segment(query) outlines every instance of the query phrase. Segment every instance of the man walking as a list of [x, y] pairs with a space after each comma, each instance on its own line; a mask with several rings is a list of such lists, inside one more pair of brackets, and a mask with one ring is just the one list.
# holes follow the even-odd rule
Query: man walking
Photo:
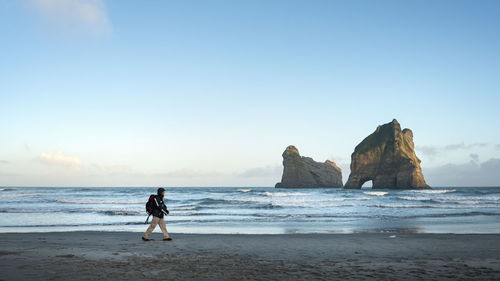
[[150, 241], [149, 237], [150, 235], [158, 224], [163, 233], [163, 240], [168, 241], [173, 240], [169, 236], [164, 219], [164, 215], [168, 215], [169, 213], [165, 204], [164, 205], [164, 200], [165, 188], [158, 188], [157, 193], [153, 201], [154, 201], [152, 208], [152, 212], [153, 218], [150, 225], [143, 236], [142, 235], [142, 240], [146, 241]]

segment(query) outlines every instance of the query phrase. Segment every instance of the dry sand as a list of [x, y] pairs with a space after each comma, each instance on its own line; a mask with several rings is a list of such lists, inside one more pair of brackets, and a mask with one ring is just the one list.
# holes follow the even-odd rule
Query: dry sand
[[155, 241], [145, 242], [140, 240], [141, 234], [128, 232], [68, 232], [64, 233], [32, 233], [22, 234], [8, 233], [0, 234], [0, 280], [242, 280], [500, 280], [500, 235], [405, 234], [395, 234], [396, 238], [391, 238], [392, 234], [324, 234], [258, 235], [219, 235], [173, 234], [174, 241], [161, 241], [160, 233], [153, 233]]

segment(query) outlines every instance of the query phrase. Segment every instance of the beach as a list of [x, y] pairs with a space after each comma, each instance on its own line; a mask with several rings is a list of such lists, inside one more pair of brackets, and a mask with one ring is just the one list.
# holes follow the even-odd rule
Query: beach
[[174, 241], [161, 241], [161, 235], [157, 230], [151, 237], [154, 241], [145, 242], [140, 239], [142, 233], [132, 232], [89, 232], [5, 233], [0, 234], [0, 280], [239, 280], [476, 280], [500, 280], [500, 234], [411, 234], [389, 233], [319, 234], [289, 234], [267, 235], [229, 234], [172, 234]]

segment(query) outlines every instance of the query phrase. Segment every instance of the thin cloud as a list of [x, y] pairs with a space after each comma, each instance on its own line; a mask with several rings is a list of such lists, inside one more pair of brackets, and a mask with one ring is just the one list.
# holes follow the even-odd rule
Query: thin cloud
[[488, 146], [488, 143], [478, 143], [466, 144], [463, 142], [456, 144], [451, 144], [444, 147], [447, 150], [454, 150], [465, 149], [469, 149], [477, 147], [484, 147]]
[[99, 34], [106, 34], [112, 31], [111, 24], [106, 9], [104, 1], [100, 0], [32, 0], [33, 7], [34, 7], [38, 14], [52, 25], [59, 28], [72, 30], [77, 29], [84, 29], [92, 33]]
[[484, 162], [480, 163], [471, 160], [469, 163], [457, 164], [452, 163], [432, 168], [425, 168], [423, 172], [427, 182], [432, 186], [500, 186], [500, 159], [496, 158], [492, 158]]
[[467, 144], [464, 142], [460, 142], [462, 143], [451, 144], [443, 146], [435, 146], [431, 145], [421, 146], [416, 146], [416, 150], [421, 153], [427, 156], [432, 157], [433, 157], [443, 152], [455, 151], [462, 150], [468, 150], [476, 148], [483, 148], [489, 146], [489, 143], [483, 142], [482, 142]]
[[0, 164], [9, 164], [12, 162], [5, 160], [0, 160]]
[[432, 157], [437, 155], [438, 153], [438, 147], [434, 146], [416, 146], [416, 150], [419, 152], [420, 152], [425, 155], [430, 156]]
[[68, 156], [63, 153], [64, 152], [58, 151], [52, 154], [43, 152], [36, 158], [40, 163], [52, 166], [56, 166], [68, 168], [78, 170], [81, 168], [82, 164], [81, 160], [75, 157]]
[[478, 160], [479, 162], [479, 155], [475, 153], [472, 153], [469, 155], [472, 160], [477, 162]]

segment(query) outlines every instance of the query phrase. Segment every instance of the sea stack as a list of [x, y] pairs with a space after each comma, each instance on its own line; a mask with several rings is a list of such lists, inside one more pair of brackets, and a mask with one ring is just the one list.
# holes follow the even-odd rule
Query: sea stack
[[283, 153], [283, 164], [284, 168], [281, 182], [276, 184], [275, 188], [320, 188], [327, 187], [338, 188], [342, 187], [342, 178], [341, 169], [333, 162], [328, 160], [323, 163], [314, 161], [312, 158], [301, 156], [298, 150], [294, 145], [289, 145]]
[[395, 119], [391, 122], [377, 127], [376, 131], [364, 139], [361, 143], [356, 146], [354, 151], [351, 156], [350, 175], [348, 180], [344, 187], [347, 188], [359, 189], [367, 181], [372, 180], [372, 189], [427, 189], [431, 187], [426, 184], [420, 165], [420, 161], [417, 157], [414, 150], [413, 135], [412, 131], [408, 129], [401, 130], [400, 123]]

